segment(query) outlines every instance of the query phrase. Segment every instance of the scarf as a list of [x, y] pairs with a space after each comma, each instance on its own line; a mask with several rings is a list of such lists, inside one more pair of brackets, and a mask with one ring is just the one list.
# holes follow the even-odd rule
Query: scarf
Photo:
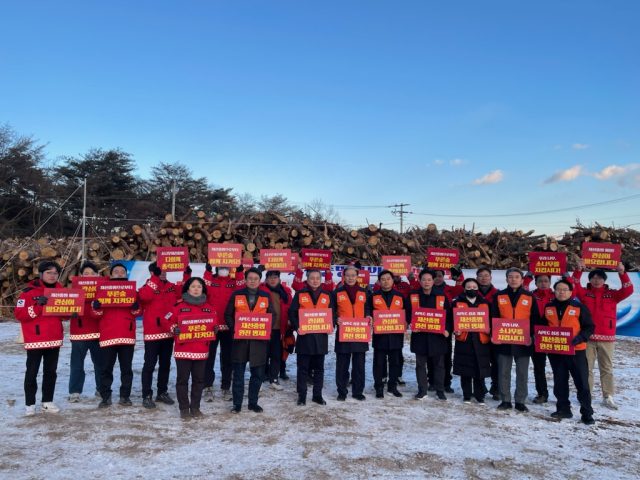
[[279, 283], [276, 287], [272, 288], [267, 284], [265, 284], [269, 290], [273, 292], [278, 293], [283, 300], [285, 304], [288, 304], [289, 300], [288, 294], [287, 293], [283, 286]]
[[196, 305], [200, 305], [206, 302], [206, 295], [204, 294], [199, 295], [201, 296], [195, 297], [193, 296], [188, 293], [183, 293], [182, 296], [182, 300], [187, 303], [189, 304]]

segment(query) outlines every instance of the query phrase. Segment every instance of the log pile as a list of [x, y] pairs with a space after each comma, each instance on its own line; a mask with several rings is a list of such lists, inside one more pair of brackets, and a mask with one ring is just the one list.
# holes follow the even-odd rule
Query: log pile
[[[283, 248], [298, 252], [305, 248], [331, 250], [333, 264], [345, 264], [358, 259], [364, 265], [381, 265], [382, 255], [410, 255], [415, 266], [424, 265], [428, 247], [456, 249], [460, 251], [460, 263], [463, 268], [475, 268], [487, 266], [493, 269], [505, 269], [513, 266], [524, 269], [528, 267], [528, 253], [534, 251], [567, 252], [569, 269], [575, 268], [575, 255], [579, 256], [583, 241], [623, 244], [622, 259], [629, 271], [640, 271], [640, 233], [631, 229], [617, 229], [596, 224], [587, 228], [579, 223], [561, 238], [539, 235], [532, 231], [500, 231], [495, 229], [487, 234], [465, 229], [439, 230], [434, 223], [422, 229], [414, 228], [403, 234], [372, 224], [360, 229], [346, 229], [339, 225], [327, 223], [317, 224], [304, 217], [286, 217], [270, 211], [234, 218], [224, 213], [209, 218], [204, 211], [190, 213], [179, 219], [174, 219], [168, 214], [160, 225], [133, 225], [128, 229], [122, 228], [108, 237], [88, 238], [86, 242], [86, 258], [99, 265], [102, 271], [108, 270], [110, 260], [130, 260], [155, 261], [157, 247], [185, 246], [189, 248], [191, 262], [206, 262], [208, 243], [242, 243], [245, 257], [252, 257], [257, 264], [261, 249]], [[0, 289], [2, 305], [14, 305], [20, 292], [30, 280], [37, 278], [37, 266], [43, 260], [54, 260], [64, 267], [60, 282], [66, 286], [78, 272], [81, 259], [81, 239], [77, 237], [61, 239], [44, 237], [37, 239], [5, 239], [0, 244]]]

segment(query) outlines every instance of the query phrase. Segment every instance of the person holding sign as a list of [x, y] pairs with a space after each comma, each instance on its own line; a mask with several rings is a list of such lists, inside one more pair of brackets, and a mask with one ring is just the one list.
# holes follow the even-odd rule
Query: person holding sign
[[555, 298], [543, 308], [543, 324], [553, 327], [569, 327], [574, 330], [571, 342], [574, 347], [574, 355], [569, 355], [549, 353], [548, 357], [553, 371], [554, 381], [554, 394], [557, 400], [555, 412], [550, 415], [554, 418], [567, 419], [572, 417], [569, 398], [569, 374], [572, 377], [577, 390], [577, 397], [581, 407], [581, 421], [588, 425], [594, 424], [593, 411], [591, 404], [591, 394], [588, 381], [589, 377], [588, 365], [586, 356], [587, 342], [594, 332], [596, 327], [592, 319], [589, 308], [584, 304], [579, 303], [572, 298], [573, 284], [568, 280], [562, 279], [554, 284]]
[[[514, 360], [516, 365], [515, 409], [523, 413], [529, 411], [525, 404], [528, 393], [528, 375], [529, 361], [533, 348], [530, 341], [529, 345], [509, 344], [496, 344], [496, 350], [498, 357], [500, 397], [501, 402], [497, 409], [504, 410], [513, 408], [511, 401], [511, 370]], [[523, 273], [519, 268], [511, 267], [506, 272], [508, 288], [498, 291], [493, 300], [491, 317], [495, 318], [529, 320], [530, 331], [528, 333], [529, 341], [533, 335], [535, 325], [541, 325], [540, 315], [537, 304], [532, 294], [522, 287], [523, 279]]]
[[[176, 383], [176, 391], [181, 419], [187, 421], [191, 418], [198, 419], [204, 417], [200, 409], [202, 393], [204, 386], [205, 362], [209, 355], [209, 343], [217, 330], [217, 320], [212, 307], [206, 302], [207, 296], [207, 288], [203, 279], [196, 277], [190, 277], [182, 287], [182, 300], [175, 304], [164, 318], [163, 328], [174, 336], [175, 346], [173, 354], [175, 361], [177, 374]], [[189, 380], [191, 376], [191, 393], [189, 399]], [[191, 322], [190, 326], [184, 326], [184, 322]], [[198, 339], [194, 340], [195, 335]]]
[[[463, 394], [463, 403], [470, 403], [472, 395], [478, 404], [485, 404], [485, 398], [484, 378], [491, 375], [490, 356], [490, 331], [488, 326], [486, 332], [468, 331], [454, 331], [455, 339], [455, 353], [453, 361], [453, 374], [461, 376], [460, 381]], [[476, 279], [471, 278], [464, 280], [462, 286], [464, 291], [453, 302], [452, 307], [455, 311], [459, 308], [483, 310], [489, 316], [490, 306], [489, 302], [478, 295], [479, 285]]]
[[[123, 406], [133, 406], [130, 399], [133, 377], [132, 363], [136, 339], [136, 317], [141, 314], [142, 310], [139, 306], [137, 291], [133, 292], [133, 303], [127, 306], [111, 306], [106, 309], [98, 299], [92, 301], [92, 312], [100, 321], [100, 343], [103, 366], [101, 374], [101, 384], [100, 391], [102, 399], [98, 408], [105, 408], [111, 406], [113, 375], [116, 359], [119, 363], [121, 376], [120, 397], [119, 404]], [[110, 270], [110, 280], [107, 285], [116, 285], [127, 281], [127, 268], [121, 263], [115, 263]]]
[[[249, 410], [259, 413], [263, 411], [262, 407], [258, 405], [258, 396], [262, 382], [263, 370], [267, 358], [268, 338], [264, 340], [250, 339], [234, 339], [232, 351], [233, 371], [233, 383], [232, 387], [233, 405], [231, 412], [236, 414], [241, 411], [245, 380], [244, 379], [247, 361], [249, 362], [250, 374], [248, 397], [248, 406]], [[246, 287], [236, 291], [232, 294], [224, 314], [225, 321], [232, 335], [236, 328], [236, 313], [269, 313], [273, 317], [276, 313], [271, 301], [271, 296], [259, 288], [262, 275], [261, 270], [252, 267], [246, 274]]]
[[279, 391], [283, 389], [278, 380], [278, 377], [281, 370], [281, 364], [283, 352], [283, 341], [286, 333], [289, 328], [288, 311], [290, 302], [292, 298], [292, 293], [290, 289], [281, 284], [280, 275], [280, 271], [276, 270], [267, 271], [265, 283], [260, 288], [271, 296], [272, 304], [276, 313], [273, 318], [271, 334], [268, 350], [268, 372], [266, 372], [272, 389]]
[[367, 291], [358, 285], [358, 269], [354, 266], [347, 266], [342, 273], [344, 283], [333, 292], [333, 301], [337, 314], [337, 326], [334, 350], [336, 354], [336, 383], [339, 401], [345, 401], [348, 393], [349, 371], [350, 362], [353, 362], [352, 381], [352, 397], [357, 400], [362, 401], [366, 399], [363, 393], [365, 385], [365, 354], [369, 347], [368, 342], [345, 341], [339, 341], [340, 330], [345, 327], [341, 326], [342, 318], [361, 319], [367, 318], [372, 323], [371, 312], [367, 303]]
[[[296, 270], [292, 285], [292, 289], [297, 292], [307, 287], [309, 284], [303, 281], [303, 271], [300, 267]], [[336, 284], [332, 280], [332, 274], [331, 270], [327, 270], [324, 274], [326, 279], [322, 283], [322, 289], [328, 292], [332, 292], [336, 288]], [[307, 276], [309, 272], [307, 269]]]
[[[404, 345], [404, 331], [400, 333], [377, 333], [373, 332], [372, 345], [374, 350], [373, 359], [373, 367], [374, 387], [376, 391], [376, 398], [384, 398], [384, 369], [388, 358], [389, 368], [389, 376], [387, 386], [387, 391], [397, 397], [403, 397], [397, 388], [399, 378], [401, 374], [400, 364], [402, 356], [402, 349]], [[376, 291], [368, 298], [368, 311], [373, 312], [404, 311], [405, 296], [394, 288], [395, 279], [392, 271], [384, 270], [378, 274], [378, 282], [380, 289]]]
[[244, 275], [244, 267], [241, 265], [235, 268], [235, 279], [230, 276], [231, 270], [226, 267], [217, 267], [214, 275], [212, 266], [207, 262], [203, 278], [207, 287], [207, 301], [214, 309], [218, 317], [218, 323], [219, 331], [215, 340], [210, 343], [210, 350], [205, 369], [205, 383], [204, 394], [205, 402], [213, 402], [213, 384], [215, 380], [215, 363], [218, 344], [220, 345], [220, 354], [221, 390], [222, 398], [227, 401], [232, 400], [231, 389], [231, 383], [233, 367], [232, 356], [233, 335], [228, 329], [224, 316], [225, 310], [234, 291], [241, 289], [245, 286]]
[[587, 343], [586, 353], [589, 369], [589, 383], [592, 396], [594, 380], [593, 371], [597, 360], [600, 373], [601, 386], [603, 395], [603, 406], [614, 410], [618, 408], [613, 399], [614, 391], [613, 356], [615, 348], [615, 338], [617, 315], [617, 304], [628, 297], [634, 292], [634, 288], [623, 264], [619, 263], [617, 269], [622, 287], [618, 290], [612, 289], [606, 284], [607, 275], [603, 269], [592, 270], [588, 275], [589, 283], [585, 289], [580, 284], [580, 280], [584, 267], [584, 263], [581, 259], [573, 275], [575, 282], [575, 295], [577, 299], [588, 307], [592, 314], [595, 325], [595, 331]]
[[320, 270], [310, 268], [307, 272], [307, 286], [296, 293], [289, 309], [289, 318], [292, 328], [299, 333], [296, 346], [297, 360], [297, 391], [298, 395], [297, 406], [306, 405], [307, 389], [307, 379], [309, 370], [313, 370], [313, 392], [312, 401], [320, 405], [327, 405], [322, 396], [325, 356], [328, 352], [328, 335], [332, 332], [322, 333], [307, 333], [300, 328], [300, 321], [301, 311], [316, 309], [330, 309], [332, 313], [332, 319], [335, 323], [335, 311], [332, 297], [322, 287], [322, 276]]
[[[534, 351], [532, 354], [532, 359], [537, 396], [533, 400], [533, 404], [540, 404], [547, 403], [549, 394], [546, 377], [546, 360], [547, 356], [545, 352], [538, 352]], [[531, 291], [536, 301], [539, 310], [542, 314], [545, 305], [555, 298], [554, 292], [551, 288], [551, 276], [547, 275], [534, 275], [529, 272], [524, 276], [523, 287], [528, 290], [531, 280], [535, 279], [536, 290]]]
[[59, 265], [52, 261], [41, 262], [38, 268], [39, 278], [30, 282], [19, 297], [15, 310], [16, 319], [20, 321], [24, 336], [24, 347], [27, 354], [26, 369], [24, 382], [25, 398], [25, 416], [35, 415], [36, 409], [37, 378], [41, 362], [43, 365], [41, 412], [56, 413], [61, 410], [53, 403], [57, 373], [57, 367], [60, 348], [63, 342], [62, 316], [43, 316], [43, 309], [50, 299], [44, 295], [45, 288], [64, 289], [58, 280], [61, 269]]
[[168, 385], [174, 341], [171, 333], [167, 331], [161, 323], [163, 317], [180, 298], [175, 285], [166, 279], [167, 273], [162, 271], [155, 261], [149, 265], [150, 278], [138, 292], [141, 304], [144, 310], [143, 315], [144, 346], [145, 352], [141, 377], [142, 383], [143, 407], [148, 408], [156, 408], [152, 397], [153, 393], [152, 385], [154, 368], [158, 362], [157, 392], [156, 400], [170, 405], [175, 403], [168, 394]]
[[445, 314], [445, 322], [443, 334], [438, 333], [420, 332], [412, 331], [410, 349], [416, 356], [416, 373], [419, 391], [414, 398], [421, 400], [427, 396], [428, 384], [427, 366], [429, 358], [432, 358], [433, 372], [433, 384], [436, 390], [436, 395], [439, 400], [446, 400], [444, 389], [445, 372], [444, 363], [444, 357], [447, 352], [447, 338], [451, 333], [453, 329], [452, 313], [449, 301], [444, 294], [438, 295], [433, 291], [435, 273], [428, 269], [423, 269], [419, 275], [421, 288], [411, 293], [408, 300], [405, 304], [406, 315], [407, 321], [412, 321], [413, 309], [424, 308], [442, 310]]
[[[100, 397], [100, 375], [102, 367], [101, 358], [101, 351], [99, 343], [99, 320], [92, 315], [91, 308], [91, 303], [94, 297], [85, 295], [85, 312], [83, 316], [72, 315], [70, 323], [71, 358], [70, 357], [69, 402], [78, 403], [84, 387], [85, 375], [84, 365], [87, 352], [89, 352], [94, 367], [95, 387], [95, 395]], [[81, 277], [99, 277], [98, 267], [91, 262], [85, 262], [80, 269]]]
[[[476, 276], [479, 286], [478, 295], [488, 301], [490, 305], [492, 304], [494, 295], [498, 293], [498, 289], [492, 285], [492, 273], [490, 268], [486, 267], [480, 267], [476, 272]], [[493, 400], [499, 400], [498, 358], [495, 346], [492, 342], [490, 345], [491, 357], [491, 384], [489, 390], [490, 395], [492, 395]]]

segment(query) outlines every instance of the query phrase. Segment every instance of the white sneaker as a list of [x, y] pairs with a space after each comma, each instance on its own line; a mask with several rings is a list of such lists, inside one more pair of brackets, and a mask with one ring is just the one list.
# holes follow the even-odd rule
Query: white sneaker
[[212, 387], [208, 387], [204, 389], [204, 401], [207, 402], [213, 402], [214, 400], [213, 394]]
[[71, 393], [69, 398], [69, 402], [72, 403], [79, 403], [80, 399], [80, 394], [78, 393]]
[[34, 405], [28, 405], [26, 406], [25, 407], [25, 416], [32, 416], [36, 414], [36, 406]]
[[273, 389], [277, 391], [279, 391], [283, 390], [283, 387], [276, 381], [270, 383], [270, 388]]
[[233, 397], [232, 396], [232, 392], [231, 394], [230, 390], [221, 390], [222, 397], [224, 401], [231, 401]]
[[41, 405], [41, 410], [42, 412], [51, 413], [56, 413], [60, 412], [60, 408], [51, 402], [43, 402]]
[[606, 407], [612, 410], [618, 410], [618, 406], [615, 403], [612, 396], [607, 396], [609, 397], [604, 397], [602, 404]]

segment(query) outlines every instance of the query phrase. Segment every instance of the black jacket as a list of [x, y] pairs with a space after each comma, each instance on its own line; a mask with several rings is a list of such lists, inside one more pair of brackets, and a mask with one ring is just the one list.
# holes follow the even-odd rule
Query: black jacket
[[[531, 303], [530, 318], [530, 334], [533, 338], [534, 330], [535, 325], [543, 325], [536, 300], [532, 293], [520, 287], [515, 291], [510, 287], [499, 291], [494, 295], [491, 310], [491, 318], [502, 318], [499, 309], [498, 297], [502, 295], [508, 295], [512, 308], [516, 305], [521, 296], [528, 296]], [[534, 350], [533, 340], [531, 346], [508, 344], [499, 344], [495, 345], [495, 351], [499, 354], [510, 356], [531, 356]]]
[[[328, 334], [319, 333], [317, 334], [308, 334], [302, 335], [298, 334], [296, 344], [295, 351], [300, 354], [311, 355], [326, 355], [328, 352]], [[299, 327], [299, 315], [300, 305], [299, 298], [300, 294], [311, 292], [308, 286], [295, 294], [288, 312], [289, 320], [293, 330], [297, 331]], [[322, 308], [331, 308], [333, 312], [333, 318], [334, 326], [337, 318], [333, 301], [333, 296], [319, 287], [321, 291], [329, 296], [329, 305]], [[317, 306], [317, 299], [313, 304]]]
[[[235, 363], [244, 363], [249, 362], [251, 367], [259, 366], [266, 364], [268, 345], [269, 340], [238, 340], [234, 339], [232, 347], [232, 361]], [[225, 322], [233, 335], [235, 328], [235, 299], [237, 295], [248, 295], [248, 287], [233, 292], [227, 305], [224, 315]], [[272, 318], [275, 318], [276, 312], [272, 304], [271, 297], [268, 293], [258, 289], [257, 297], [266, 299], [268, 303], [267, 313], [272, 314]]]
[[[447, 353], [447, 338], [442, 334], [438, 334], [423, 332], [411, 332], [410, 351], [420, 355], [433, 356], [443, 355]], [[424, 308], [431, 308], [435, 309], [437, 306], [437, 297], [444, 297], [444, 309], [446, 312], [446, 320], [445, 329], [451, 336], [453, 329], [453, 319], [451, 307], [449, 301], [444, 293], [438, 294], [432, 292], [427, 296], [421, 288], [410, 293], [409, 297], [405, 302], [406, 319], [407, 323], [411, 323], [412, 313], [411, 295], [419, 294], [419, 307]]]
[[[465, 341], [461, 341], [456, 337], [454, 352], [453, 367], [453, 374], [462, 376], [483, 378], [491, 376], [490, 355], [490, 342], [485, 344], [481, 343], [479, 332], [468, 332]], [[452, 308], [476, 308], [483, 304], [490, 308], [490, 304], [478, 294], [475, 304], [470, 304], [463, 293], [453, 301]]]
[[[595, 331], [595, 325], [589, 308], [583, 303], [581, 303], [575, 299], [570, 299], [564, 306], [556, 299], [554, 299], [544, 307], [551, 306], [555, 307], [559, 317], [561, 319], [566, 309], [571, 306], [578, 307], [580, 310], [579, 321], [581, 329], [579, 332], [586, 341], [592, 336]], [[543, 315], [541, 321], [544, 326], [549, 324], [543, 310], [541, 313]]]
[[[404, 333], [378, 334], [374, 333], [372, 337], [372, 347], [375, 349], [394, 350], [403, 348], [404, 344]], [[372, 294], [368, 299], [368, 307], [373, 316], [374, 309], [373, 306], [375, 297], [381, 296], [388, 308], [394, 300], [399, 299], [404, 309], [405, 307], [405, 299], [401, 292], [394, 289], [388, 292], [384, 292], [380, 289]]]

